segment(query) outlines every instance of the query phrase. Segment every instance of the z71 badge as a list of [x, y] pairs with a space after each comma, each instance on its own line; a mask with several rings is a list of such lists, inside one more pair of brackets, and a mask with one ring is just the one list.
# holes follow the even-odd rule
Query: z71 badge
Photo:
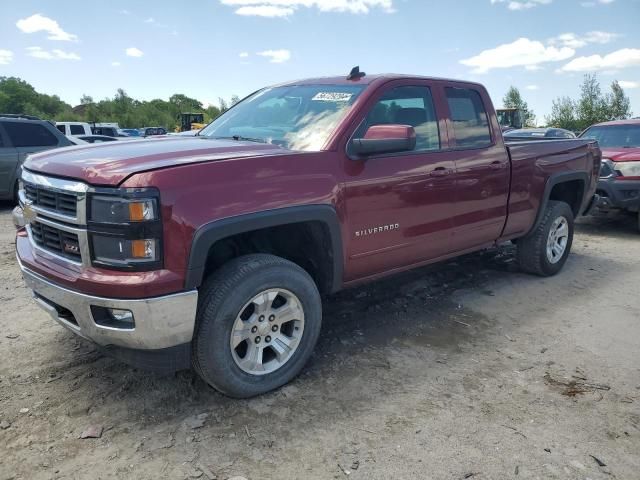
[[355, 234], [356, 237], [362, 237], [380, 233], [391, 231], [399, 229], [399, 224], [391, 224], [368, 228], [356, 231]]

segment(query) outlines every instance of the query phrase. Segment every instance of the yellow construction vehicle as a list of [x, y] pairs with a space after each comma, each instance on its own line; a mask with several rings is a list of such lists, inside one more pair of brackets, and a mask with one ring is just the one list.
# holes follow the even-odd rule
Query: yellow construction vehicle
[[203, 128], [206, 124], [204, 122], [204, 113], [190, 113], [181, 113], [179, 125], [175, 129], [176, 132], [182, 132], [192, 130], [199, 130]]

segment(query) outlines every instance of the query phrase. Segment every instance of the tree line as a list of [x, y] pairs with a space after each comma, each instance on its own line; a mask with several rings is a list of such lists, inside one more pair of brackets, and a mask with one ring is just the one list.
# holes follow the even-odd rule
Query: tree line
[[[594, 124], [607, 121], [631, 118], [632, 114], [629, 97], [625, 93], [617, 80], [611, 82], [609, 93], [603, 93], [596, 74], [585, 74], [580, 89], [580, 95], [577, 100], [566, 96], [559, 97], [553, 100], [551, 113], [545, 119], [544, 126], [562, 128], [576, 132], [580, 132]], [[511, 86], [503, 98], [503, 104], [505, 108], [519, 108], [523, 113], [524, 124], [528, 127], [533, 127], [537, 125], [535, 113], [529, 107], [516, 87]]]
[[[81, 97], [79, 106], [73, 107], [60, 99], [57, 95], [49, 95], [37, 92], [32, 85], [16, 77], [0, 77], [0, 113], [27, 114], [54, 121], [117, 122], [121, 128], [139, 128], [145, 126], [160, 126], [173, 130], [180, 122], [179, 117], [180, 113], [191, 112], [204, 113], [206, 123], [211, 121], [240, 99], [234, 95], [229, 102], [220, 98], [217, 106], [212, 105], [204, 106], [200, 101], [182, 94], [174, 94], [168, 100], [156, 99], [148, 101], [142, 101], [131, 98], [123, 89], [118, 89], [114, 97], [96, 101], [86, 94]], [[580, 96], [577, 100], [565, 96], [553, 99], [551, 114], [545, 118], [545, 125], [578, 132], [595, 123], [631, 117], [630, 101], [617, 80], [610, 85], [610, 92], [603, 94], [596, 74], [586, 74], [580, 88]], [[531, 110], [518, 89], [512, 85], [503, 98], [504, 107], [522, 109], [525, 126], [532, 127], [538, 125], [535, 113]]]
[[204, 106], [200, 101], [182, 94], [174, 94], [168, 100], [156, 99], [148, 101], [142, 101], [131, 98], [123, 89], [118, 89], [114, 97], [96, 101], [91, 96], [83, 95], [78, 106], [74, 107], [63, 101], [56, 95], [49, 95], [37, 92], [34, 87], [27, 82], [15, 77], [0, 77], [0, 113], [35, 115], [44, 119], [56, 121], [117, 122], [121, 128], [138, 128], [146, 126], [160, 126], [173, 130], [180, 122], [179, 115], [186, 112], [203, 113], [206, 123], [214, 119], [240, 99], [234, 95], [230, 101], [220, 98], [217, 106], [213, 105]]

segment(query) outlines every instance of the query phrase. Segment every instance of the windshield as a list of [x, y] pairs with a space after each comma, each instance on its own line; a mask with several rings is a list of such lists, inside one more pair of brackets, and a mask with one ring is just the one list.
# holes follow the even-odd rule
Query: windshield
[[262, 90], [247, 98], [219, 117], [200, 132], [200, 136], [212, 138], [232, 138], [238, 140], [249, 140], [275, 144], [292, 150], [319, 151], [349, 110], [351, 106], [363, 90], [364, 86], [348, 85], [302, 85], [269, 88]]
[[592, 127], [583, 132], [580, 138], [592, 138], [598, 141], [600, 147], [614, 147], [623, 148], [640, 147], [640, 124], [634, 125], [621, 125], [599, 126]]

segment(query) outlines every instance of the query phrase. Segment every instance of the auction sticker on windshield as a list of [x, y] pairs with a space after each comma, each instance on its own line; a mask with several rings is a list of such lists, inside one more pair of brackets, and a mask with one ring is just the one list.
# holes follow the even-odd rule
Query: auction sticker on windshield
[[341, 92], [318, 92], [312, 99], [312, 101], [340, 102], [348, 102], [352, 98], [353, 94], [349, 93]]

